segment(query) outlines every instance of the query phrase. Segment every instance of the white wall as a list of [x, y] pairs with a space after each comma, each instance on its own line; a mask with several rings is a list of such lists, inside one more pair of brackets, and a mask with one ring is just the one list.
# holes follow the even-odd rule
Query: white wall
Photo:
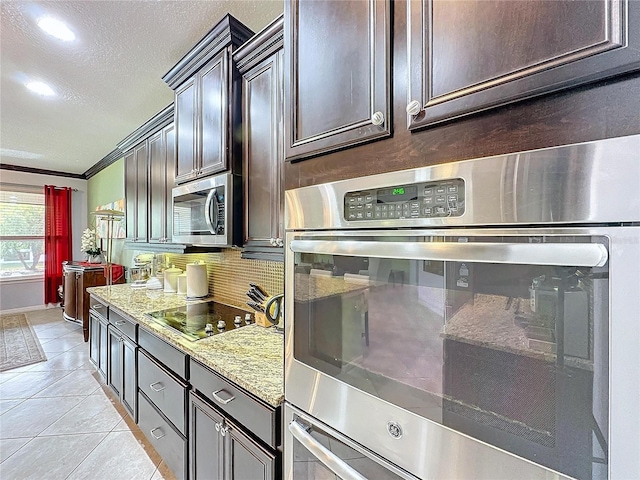
[[[72, 195], [72, 241], [74, 260], [83, 260], [84, 256], [81, 251], [81, 238], [82, 232], [87, 226], [87, 180], [48, 175], [35, 174], [5, 170], [0, 170], [0, 182], [36, 186], [52, 185], [77, 189]], [[44, 306], [44, 280], [25, 281], [11, 282], [5, 281], [0, 284], [0, 311], [13, 310]]]

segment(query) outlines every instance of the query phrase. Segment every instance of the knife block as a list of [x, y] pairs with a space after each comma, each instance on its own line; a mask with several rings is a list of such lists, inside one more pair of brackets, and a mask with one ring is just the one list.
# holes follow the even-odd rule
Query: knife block
[[266, 315], [260, 312], [255, 312], [254, 317], [255, 315], [255, 323], [260, 326], [265, 327], [269, 327], [272, 325], [267, 318]]

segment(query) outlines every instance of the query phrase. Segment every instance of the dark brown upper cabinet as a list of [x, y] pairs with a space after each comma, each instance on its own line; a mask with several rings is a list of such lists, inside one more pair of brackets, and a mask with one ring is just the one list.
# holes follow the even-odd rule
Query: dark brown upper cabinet
[[282, 15], [256, 35], [235, 52], [233, 57], [242, 77], [243, 159], [244, 223], [243, 258], [283, 261], [284, 230], [283, 225], [284, 194], [283, 181], [284, 144], [283, 123], [283, 22]]
[[175, 125], [171, 123], [149, 139], [149, 181], [148, 192], [149, 204], [148, 239], [149, 243], [170, 243], [172, 236], [172, 203], [171, 192], [174, 185], [175, 171]]
[[226, 170], [230, 170], [239, 173], [241, 168], [240, 161], [240, 78], [231, 58], [232, 51], [253, 35], [252, 31], [228, 14], [162, 78], [175, 91], [175, 114], [176, 160], [175, 183], [180, 183]]
[[139, 244], [163, 244], [171, 242], [172, 221], [171, 208], [171, 190], [174, 184], [175, 160], [175, 143], [173, 117], [174, 106], [172, 103], [118, 144], [118, 148], [125, 154], [124, 159], [125, 165], [126, 231], [127, 241]]
[[285, 85], [285, 155], [287, 160], [296, 160], [389, 136], [391, 132], [390, 72], [391, 16], [390, 1], [381, 0], [325, 1], [294, 0], [285, 2]]
[[625, 0], [545, 1], [459, 0], [413, 0], [407, 2], [408, 68], [409, 75], [407, 105], [408, 129], [415, 129], [527, 98], [583, 84], [640, 68], [640, 2]]
[[147, 142], [143, 141], [124, 156], [125, 168], [126, 227], [127, 240], [135, 242], [146, 242], [148, 233], [147, 228], [147, 194], [148, 174], [147, 147]]

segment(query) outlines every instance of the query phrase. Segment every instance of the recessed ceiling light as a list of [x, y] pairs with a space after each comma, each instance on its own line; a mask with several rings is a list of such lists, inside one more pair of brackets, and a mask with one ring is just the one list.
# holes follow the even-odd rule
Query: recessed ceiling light
[[75, 34], [62, 22], [54, 18], [47, 16], [40, 18], [37, 22], [38, 26], [50, 35], [64, 41], [71, 41], [75, 39]]
[[45, 96], [54, 96], [54, 91], [48, 85], [42, 82], [37, 81], [33, 81], [26, 84], [27, 88], [36, 93]]

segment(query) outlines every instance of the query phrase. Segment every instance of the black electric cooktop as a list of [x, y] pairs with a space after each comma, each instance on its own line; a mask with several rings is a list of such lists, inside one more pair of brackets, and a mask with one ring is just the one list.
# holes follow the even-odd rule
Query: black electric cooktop
[[[217, 302], [212, 301], [190, 304], [182, 307], [178, 307], [147, 313], [145, 315], [158, 323], [170, 328], [186, 338], [194, 341], [214, 335], [239, 328], [248, 324], [246, 319], [247, 311], [228, 305]], [[235, 319], [239, 315], [239, 322]], [[253, 323], [253, 317], [249, 322]]]

